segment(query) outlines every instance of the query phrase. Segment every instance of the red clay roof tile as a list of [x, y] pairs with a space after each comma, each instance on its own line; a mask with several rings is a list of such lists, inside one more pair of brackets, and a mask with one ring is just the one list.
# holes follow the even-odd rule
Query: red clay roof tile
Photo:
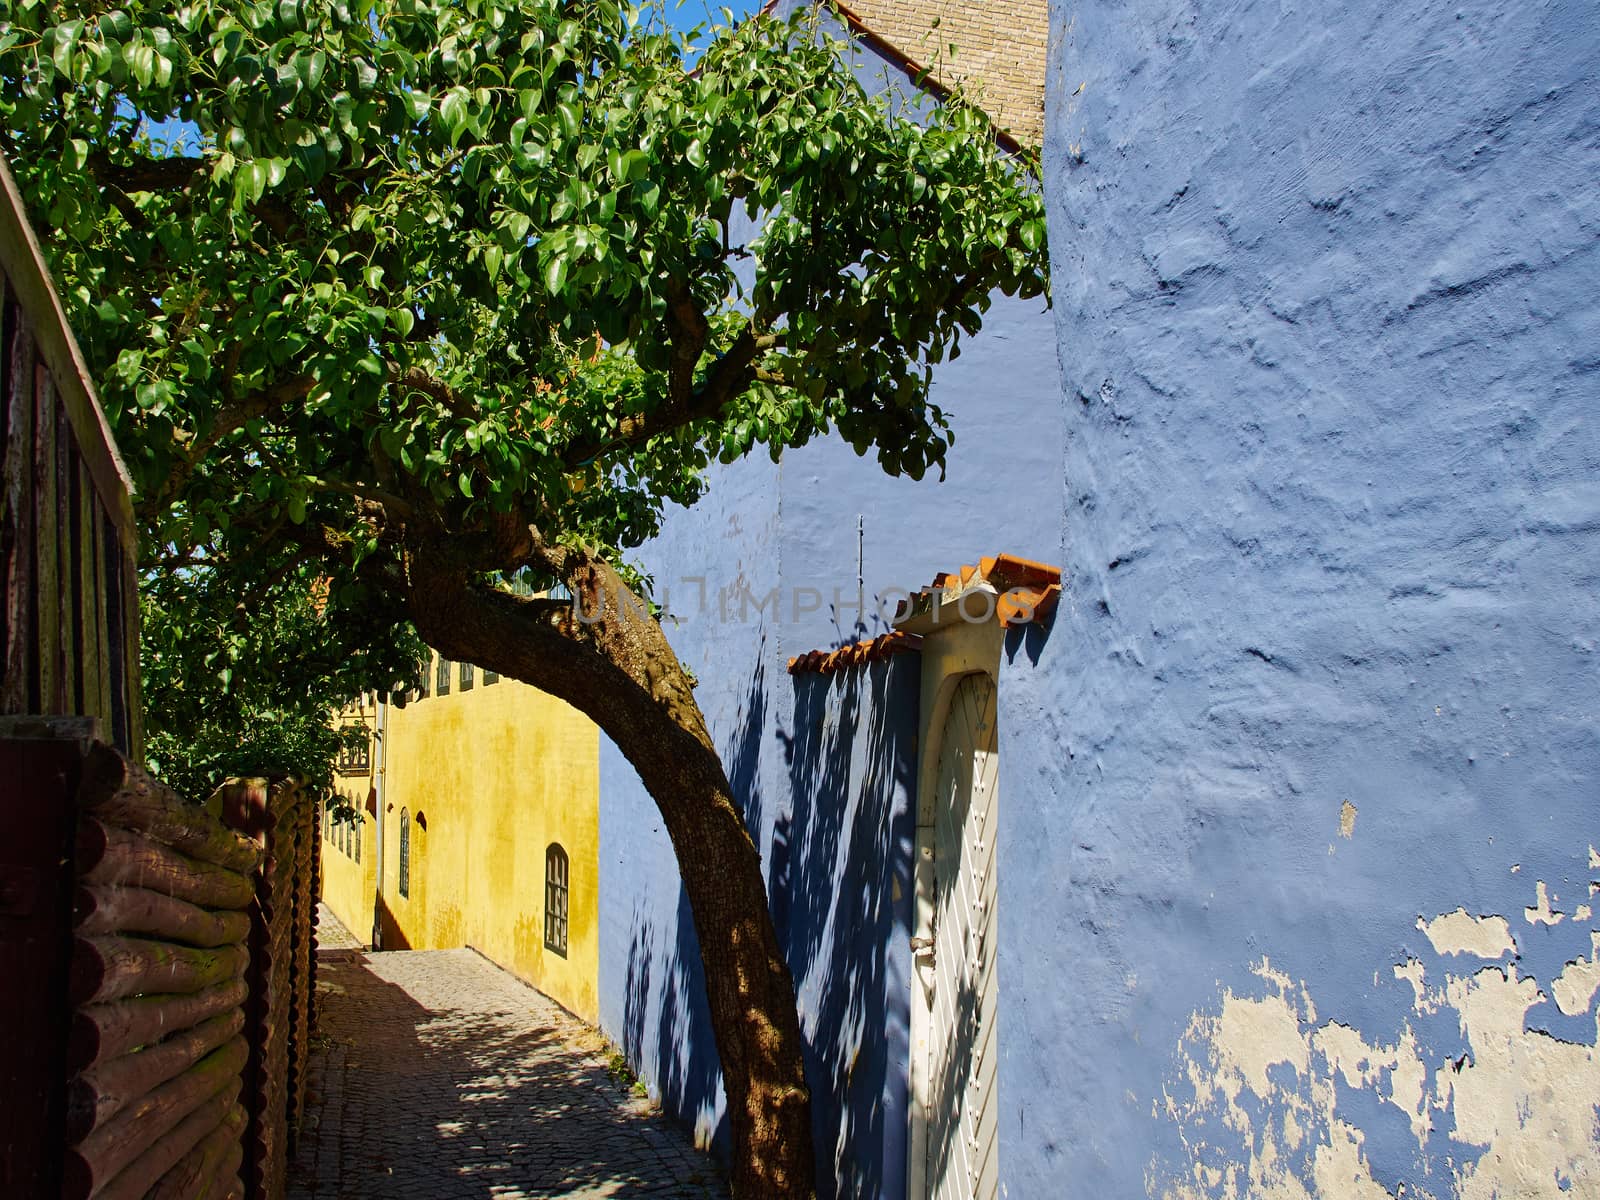
[[[978, 583], [986, 583], [1000, 593], [994, 608], [1003, 628], [1040, 621], [1054, 611], [1061, 593], [1061, 568], [1004, 553], [980, 559], [979, 565], [964, 565], [955, 572], [938, 572], [929, 588], [951, 594]], [[788, 660], [789, 674], [815, 672], [830, 674], [849, 667], [919, 648], [922, 638], [899, 629], [864, 641], [848, 644], [830, 651], [815, 650]]]

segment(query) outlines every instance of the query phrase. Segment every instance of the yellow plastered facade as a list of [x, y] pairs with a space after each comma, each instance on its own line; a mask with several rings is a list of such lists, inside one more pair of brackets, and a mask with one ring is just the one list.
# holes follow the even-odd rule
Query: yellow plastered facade
[[[365, 942], [370, 938], [376, 877], [376, 841], [375, 818], [368, 805], [374, 780], [371, 769], [372, 735], [376, 720], [376, 706], [371, 704], [353, 706], [338, 718], [344, 724], [360, 723], [367, 731], [368, 752], [366, 769], [354, 770], [347, 765], [336, 774], [334, 784], [337, 795], [333, 803], [325, 804], [322, 812], [321, 891], [324, 902], [355, 936]], [[339, 798], [361, 813], [359, 826], [335, 826], [329, 819]]]
[[[474, 948], [589, 1022], [598, 1020], [598, 728], [567, 703], [513, 680], [486, 683], [477, 671], [472, 689], [461, 691], [459, 666], [451, 663], [449, 695], [433, 694], [387, 710], [383, 764], [384, 875], [382, 921], [384, 949]], [[545, 946], [546, 853], [552, 842], [564, 848], [568, 861], [568, 931], [565, 957]], [[325, 868], [323, 897], [351, 930], [364, 940], [373, 924], [373, 874], [363, 899], [347, 908], [346, 876]], [[401, 818], [409, 828], [408, 895], [400, 894]], [[368, 816], [361, 868], [375, 863], [375, 830]], [[325, 865], [345, 871], [339, 853], [324, 841]]]

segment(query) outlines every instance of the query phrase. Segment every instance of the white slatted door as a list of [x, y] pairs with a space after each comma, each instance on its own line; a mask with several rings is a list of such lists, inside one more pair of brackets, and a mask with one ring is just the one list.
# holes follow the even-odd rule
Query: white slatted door
[[995, 1106], [997, 1001], [995, 836], [997, 824], [996, 698], [993, 681], [986, 675], [969, 675], [958, 684], [943, 732], [935, 798], [934, 879], [934, 980], [929, 1045], [928, 1196], [936, 1200], [995, 1200], [998, 1193], [997, 1111]]

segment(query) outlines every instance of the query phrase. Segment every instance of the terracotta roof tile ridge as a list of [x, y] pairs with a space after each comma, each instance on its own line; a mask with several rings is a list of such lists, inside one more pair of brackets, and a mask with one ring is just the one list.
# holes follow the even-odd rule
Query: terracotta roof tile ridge
[[[1040, 622], [1049, 616], [1058, 604], [1062, 589], [1060, 567], [1003, 552], [960, 567], [955, 571], [939, 571], [922, 594], [939, 593], [949, 601], [980, 586], [990, 588], [995, 594], [993, 614], [1004, 629]], [[866, 662], [877, 661], [895, 654], [920, 649], [923, 638], [902, 629], [828, 650], [815, 650], [788, 659], [789, 674], [816, 673], [829, 674]], [[900, 616], [911, 614], [914, 598], [903, 603]]]
[[869, 639], [847, 644], [830, 651], [816, 650], [788, 659], [787, 671], [791, 674], [812, 673], [831, 674], [851, 666], [886, 659], [894, 655], [920, 649], [922, 638], [902, 631], [892, 631]]

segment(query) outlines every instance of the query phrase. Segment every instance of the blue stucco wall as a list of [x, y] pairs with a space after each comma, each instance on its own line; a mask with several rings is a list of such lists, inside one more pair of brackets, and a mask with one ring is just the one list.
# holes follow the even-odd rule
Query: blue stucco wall
[[[795, 973], [813, 1093], [822, 1195], [897, 1199], [905, 1194], [913, 797], [919, 674], [914, 654], [829, 677], [787, 675], [787, 658], [885, 631], [899, 592], [927, 584], [937, 572], [1004, 550], [1052, 562], [1059, 556], [1062, 419], [1052, 319], [1041, 303], [996, 298], [981, 332], [935, 374], [934, 400], [950, 414], [956, 437], [945, 480], [890, 479], [834, 437], [788, 453], [779, 466], [762, 459], [713, 470], [708, 494], [694, 509], [670, 515], [660, 536], [637, 555], [677, 618], [666, 626], [678, 654], [699, 679], [697, 691], [764, 860], [774, 918]], [[669, 1112], [725, 1147], [723, 1104], [691, 925], [666, 833], [632, 769], [604, 739], [601, 760], [601, 1022]], [[871, 87], [905, 87], [905, 76], [862, 49], [856, 65]]]
[[[699, 680], [697, 691], [766, 865], [773, 913], [796, 977], [813, 1089], [823, 1196], [904, 1196], [914, 746], [918, 719], [918, 671], [914, 654], [829, 677], [788, 675], [789, 657], [885, 631], [897, 590], [925, 585], [937, 572], [1003, 549], [1047, 560], [1059, 554], [1059, 513], [1045, 498], [1058, 491], [1060, 443], [1059, 395], [1050, 318], [1038, 305], [998, 300], [985, 329], [937, 378], [938, 402], [950, 411], [957, 436], [946, 481], [890, 479], [834, 438], [787, 454], [779, 466], [757, 459], [715, 471], [707, 496], [692, 510], [674, 514], [639, 558], [677, 618], [666, 626], [676, 651]], [[725, 1139], [721, 1094], [695, 943], [670, 846], [652, 803], [627, 762], [602, 739], [600, 1021], [667, 1109], [690, 1127]]]
[[[1600, 879], [1600, 663], [1600, 301], [1600, 10], [1591, 1], [1296, 4], [1054, 1], [1046, 156], [1057, 323], [1065, 379], [1067, 599], [1034, 668], [1002, 688], [1002, 789], [1012, 802], [1002, 832], [1002, 1172], [1007, 1197], [1274, 1195], [1358, 1195], [1594, 1195], [1595, 1002], [1570, 987], [1593, 952], [1590, 880]], [[1361, 1067], [1337, 1048], [1351, 1034], [1371, 1051]]]

